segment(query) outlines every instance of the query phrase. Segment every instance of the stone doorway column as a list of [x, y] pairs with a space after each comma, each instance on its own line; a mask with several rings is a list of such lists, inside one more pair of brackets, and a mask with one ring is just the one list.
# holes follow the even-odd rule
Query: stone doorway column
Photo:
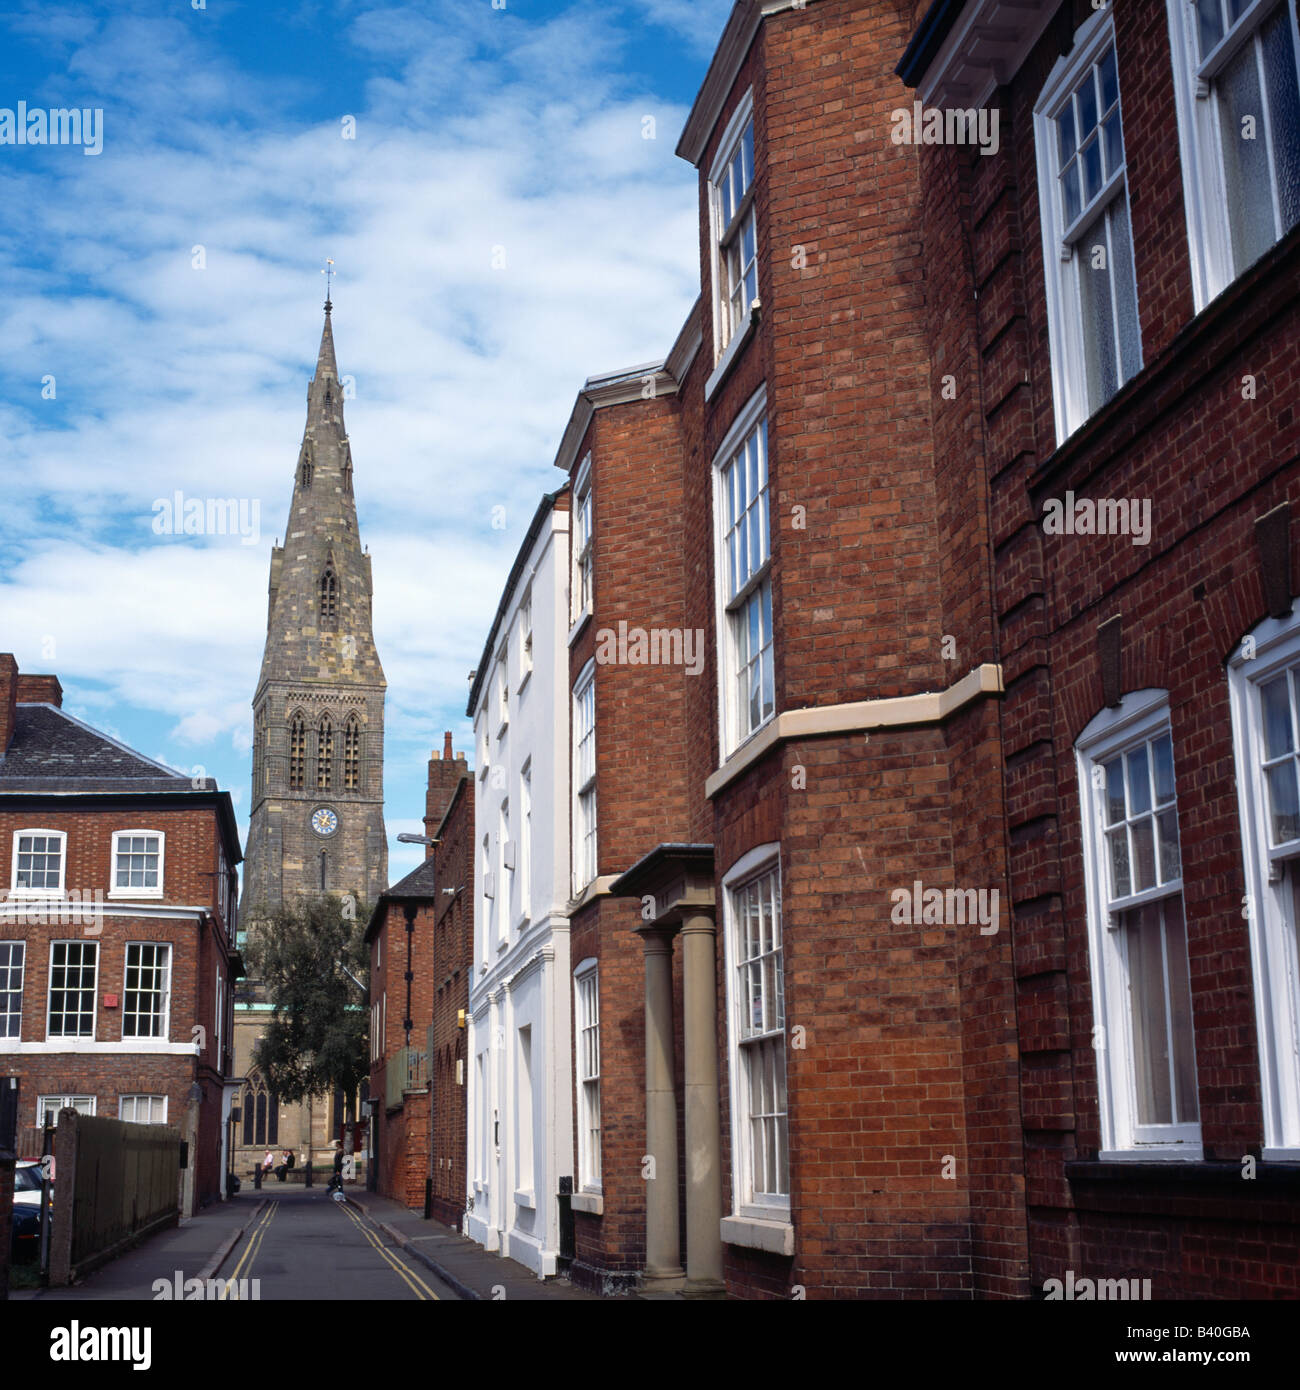
[[682, 927], [684, 998], [684, 1058], [687, 1233], [687, 1294], [722, 1293], [721, 1184], [719, 1070], [716, 997], [716, 928], [712, 916], [698, 911], [685, 917]]
[[677, 1119], [674, 1068], [672, 977], [672, 939], [677, 927], [652, 925], [641, 929], [645, 966], [646, 1092], [646, 1152], [655, 1165], [646, 1183], [646, 1256], [644, 1283], [648, 1291], [668, 1291], [680, 1286], [685, 1274], [680, 1261]]

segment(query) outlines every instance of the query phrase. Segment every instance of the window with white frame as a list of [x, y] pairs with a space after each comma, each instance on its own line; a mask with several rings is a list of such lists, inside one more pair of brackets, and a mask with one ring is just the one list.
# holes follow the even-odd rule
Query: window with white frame
[[1198, 311], [1300, 221], [1300, 37], [1295, 0], [1167, 0], [1195, 304]]
[[517, 1073], [514, 1096], [516, 1110], [515, 1161], [515, 1189], [521, 1193], [532, 1194], [534, 1190], [534, 1152], [533, 1119], [534, 1107], [531, 1024], [517, 1029]]
[[93, 1038], [95, 1031], [95, 1014], [98, 956], [98, 943], [83, 941], [57, 941], [50, 944], [47, 1038]]
[[114, 873], [110, 894], [114, 896], [161, 897], [163, 892], [163, 859], [164, 837], [161, 832], [145, 830], [115, 832], [113, 836], [113, 855]]
[[503, 645], [496, 662], [494, 684], [497, 722], [499, 731], [508, 723], [509, 711], [509, 681], [507, 663], [508, 648]]
[[25, 964], [25, 943], [21, 941], [0, 941], [0, 1038], [20, 1038]]
[[1142, 356], [1113, 17], [1102, 9], [1080, 27], [1072, 53], [1059, 60], [1045, 84], [1034, 112], [1057, 437], [1062, 442], [1141, 369]]
[[164, 943], [128, 942], [126, 950], [126, 959], [123, 1004], [123, 1037], [144, 1038], [166, 1038], [168, 1034], [168, 1020], [170, 985], [171, 947]]
[[786, 1081], [784, 978], [780, 869], [775, 846], [766, 846], [745, 856], [724, 879], [729, 1051], [731, 1060], [733, 1175], [736, 1214], [788, 1219], [790, 1202]]
[[1082, 813], [1103, 1157], [1159, 1156], [1199, 1157], [1201, 1150], [1194, 1033], [1173, 752], [1167, 698], [1162, 690], [1126, 694], [1118, 708], [1106, 710], [1091, 722], [1076, 745]]
[[525, 594], [521, 602], [519, 612], [520, 646], [520, 686], [533, 669], [533, 639], [532, 592], [530, 587]]
[[53, 1115], [53, 1123], [57, 1123], [58, 1112], [63, 1109], [72, 1109], [83, 1115], [93, 1116], [96, 1112], [96, 1096], [87, 1095], [60, 1094], [62, 1095], [42, 1095], [38, 1097], [36, 1113], [38, 1126], [44, 1126], [47, 1116]]
[[770, 526], [765, 391], [761, 390], [747, 403], [725, 440], [715, 463], [715, 503], [720, 645], [719, 679], [723, 756], [727, 756], [775, 714]]
[[580, 893], [597, 875], [597, 804], [595, 706], [595, 661], [588, 663], [574, 688], [573, 699], [574, 831], [574, 893]]
[[754, 176], [754, 131], [752, 91], [745, 94], [725, 128], [709, 178], [715, 290], [715, 351], [719, 356], [744, 323], [747, 314], [758, 299], [756, 218]]
[[572, 510], [573, 541], [572, 550], [571, 605], [571, 620], [574, 625], [593, 607], [593, 563], [592, 534], [593, 530], [592, 471], [591, 456], [587, 455], [580, 468], [574, 486]]
[[1230, 661], [1228, 669], [1247, 893], [1245, 919], [1250, 937], [1264, 1107], [1264, 1157], [1300, 1160], [1300, 616], [1283, 620], [1269, 620], [1254, 631]]
[[508, 940], [510, 929], [514, 880], [515, 848], [510, 837], [510, 809], [508, 800], [503, 800], [499, 812], [498, 837], [500, 901], [499, 928], [502, 945]]
[[163, 1095], [139, 1095], [123, 1095], [119, 1097], [119, 1120], [141, 1124], [167, 1124], [167, 1097]]
[[533, 840], [532, 807], [532, 774], [531, 761], [522, 769], [520, 783], [520, 830], [519, 853], [519, 878], [521, 913], [526, 918], [531, 915], [531, 881]]
[[66, 841], [66, 833], [49, 830], [19, 830], [14, 836], [12, 858], [11, 888], [15, 893], [26, 896], [55, 896], [63, 891]]
[[598, 966], [584, 964], [575, 975], [578, 1081], [578, 1150], [580, 1190], [601, 1191], [600, 1022], [599, 1013]]

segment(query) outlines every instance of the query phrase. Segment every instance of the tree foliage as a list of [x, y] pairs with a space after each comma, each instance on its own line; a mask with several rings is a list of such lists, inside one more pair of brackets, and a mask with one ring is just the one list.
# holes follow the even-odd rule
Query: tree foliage
[[364, 985], [368, 983], [369, 954], [363, 938], [368, 914], [349, 896], [330, 895], [299, 900], [263, 914], [250, 927], [245, 955], [251, 977], [261, 980], [274, 1012], [254, 1050], [254, 1061], [280, 1099], [291, 1103], [339, 1089], [352, 1093], [369, 1072], [366, 999], [343, 967]]

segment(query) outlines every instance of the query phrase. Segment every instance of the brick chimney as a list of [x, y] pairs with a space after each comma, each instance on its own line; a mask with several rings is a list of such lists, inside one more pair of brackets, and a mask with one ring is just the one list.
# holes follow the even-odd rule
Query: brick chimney
[[19, 678], [17, 664], [13, 655], [8, 653], [0, 653], [0, 757], [4, 756], [12, 739], [15, 727], [17, 693]]
[[[452, 732], [446, 731], [441, 755], [435, 749], [428, 764], [428, 784], [426, 796], [425, 835], [430, 838], [434, 836], [451, 801], [460, 779], [468, 774], [468, 764], [463, 754], [453, 755]], [[426, 857], [432, 857], [435, 846], [426, 846]]]
[[17, 701], [21, 703], [47, 703], [61, 709], [63, 693], [58, 677], [50, 674], [24, 674], [17, 677]]

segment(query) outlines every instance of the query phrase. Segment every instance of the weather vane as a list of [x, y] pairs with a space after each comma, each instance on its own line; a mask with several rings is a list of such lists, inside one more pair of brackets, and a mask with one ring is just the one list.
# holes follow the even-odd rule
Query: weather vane
[[320, 273], [325, 274], [327, 278], [327, 296], [325, 304], [326, 312], [332, 308], [331, 297], [331, 285], [335, 262], [331, 259], [327, 259], [326, 267]]

